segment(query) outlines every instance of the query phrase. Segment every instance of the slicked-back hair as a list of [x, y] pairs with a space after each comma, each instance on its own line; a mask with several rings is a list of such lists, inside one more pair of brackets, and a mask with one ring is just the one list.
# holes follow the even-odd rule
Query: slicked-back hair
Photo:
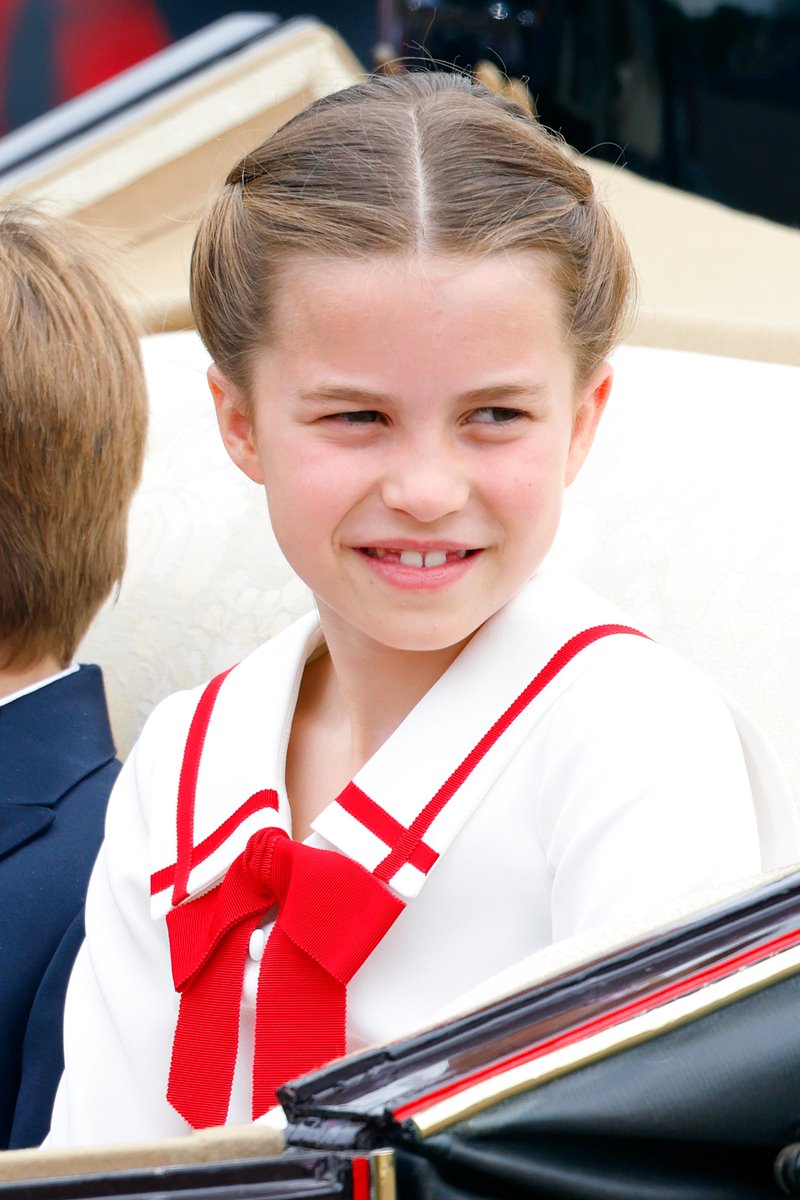
[[457, 73], [413, 72], [401, 76], [375, 77], [316, 102], [281, 127], [232, 169], [200, 227], [193, 250], [191, 292], [196, 325], [215, 362], [247, 398], [253, 355], [269, 342], [281, 270], [296, 257], [370, 258], [377, 255], [485, 255], [532, 250], [547, 254], [562, 301], [566, 335], [575, 357], [577, 379], [587, 379], [622, 337], [630, 315], [633, 275], [626, 239], [595, 193], [591, 177], [565, 143], [518, 106]]
[[122, 575], [125, 561], [128, 508], [141, 472], [147, 426], [147, 401], [137, 330], [105, 278], [99, 248], [85, 232], [26, 209], [11, 208], [0, 214], [0, 668], [27, 668], [52, 656], [66, 666], [100, 605]]

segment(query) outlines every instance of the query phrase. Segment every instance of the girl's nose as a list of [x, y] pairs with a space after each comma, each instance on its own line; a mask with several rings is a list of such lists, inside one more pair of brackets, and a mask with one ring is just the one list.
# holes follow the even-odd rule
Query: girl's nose
[[393, 461], [386, 473], [382, 488], [382, 498], [388, 508], [407, 513], [419, 522], [430, 523], [464, 509], [470, 494], [470, 483], [461, 463], [444, 453], [414, 447]]

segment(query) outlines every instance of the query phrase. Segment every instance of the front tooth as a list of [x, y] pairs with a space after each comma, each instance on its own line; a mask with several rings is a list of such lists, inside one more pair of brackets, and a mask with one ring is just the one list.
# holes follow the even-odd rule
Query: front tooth
[[441, 566], [445, 564], [447, 560], [446, 552], [442, 551], [426, 552], [424, 559], [424, 565], [428, 568]]
[[422, 567], [424, 564], [423, 554], [417, 551], [411, 550], [403, 550], [400, 554], [400, 560], [401, 564], [412, 567]]

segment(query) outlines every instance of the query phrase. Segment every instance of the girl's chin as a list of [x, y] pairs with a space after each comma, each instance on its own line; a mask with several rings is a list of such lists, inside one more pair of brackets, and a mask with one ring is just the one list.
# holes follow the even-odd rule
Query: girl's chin
[[455, 656], [471, 638], [484, 621], [473, 624], [436, 628], [431, 628], [431, 621], [380, 622], [355, 625], [345, 621], [337, 615], [327, 619], [324, 609], [320, 608], [323, 630], [335, 654], [335, 647], [344, 641], [382, 652]]

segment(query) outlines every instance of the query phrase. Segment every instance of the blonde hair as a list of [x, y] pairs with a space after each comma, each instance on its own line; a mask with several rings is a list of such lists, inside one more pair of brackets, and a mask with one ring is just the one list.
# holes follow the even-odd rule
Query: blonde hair
[[66, 665], [101, 603], [122, 575], [125, 560], [128, 506], [141, 473], [147, 422], [147, 399], [136, 329], [98, 267], [98, 248], [86, 234], [31, 211], [15, 208], [0, 214], [0, 667], [26, 668], [52, 656]]
[[594, 193], [591, 177], [562, 142], [511, 100], [498, 96], [462, 75], [414, 72], [399, 77], [375, 77], [312, 104], [235, 165], [199, 229], [193, 250], [191, 288], [194, 316], [201, 336], [218, 366], [247, 395], [252, 355], [268, 341], [281, 268], [297, 255], [350, 258], [421, 251], [438, 255], [487, 255], [505, 251], [544, 251], [550, 258], [562, 300], [578, 377], [585, 380], [621, 338], [628, 318], [633, 278], [628, 248], [618, 227]]

